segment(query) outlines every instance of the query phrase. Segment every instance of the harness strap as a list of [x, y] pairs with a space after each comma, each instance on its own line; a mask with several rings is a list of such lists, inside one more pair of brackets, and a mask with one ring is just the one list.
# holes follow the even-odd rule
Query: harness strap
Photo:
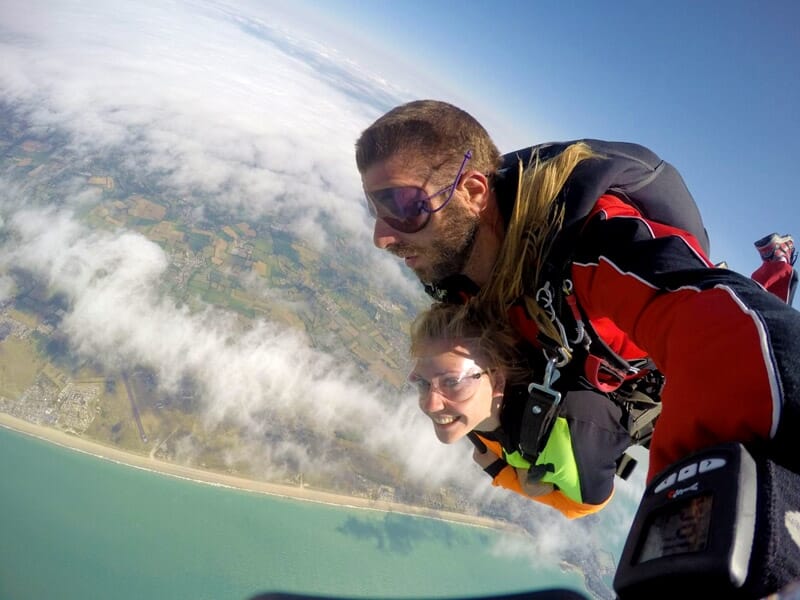
[[482, 453], [487, 453], [487, 446], [479, 436], [474, 430], [467, 433], [468, 438], [478, 450]]
[[627, 380], [640, 374], [640, 369], [630, 363], [609, 347], [593, 328], [590, 321], [579, 304], [573, 290], [572, 280], [566, 278], [563, 287], [564, 298], [572, 314], [578, 336], [576, 340], [584, 346], [587, 354], [584, 364], [584, 375], [591, 384], [601, 391], [608, 393], [616, 391]]
[[622, 479], [627, 480], [635, 468], [638, 463], [636, 459], [626, 452], [624, 452], [619, 458], [617, 462], [616, 475]]
[[584, 374], [589, 382], [595, 387], [601, 391], [608, 393], [616, 391], [626, 381], [626, 375], [624, 372], [612, 367], [606, 359], [594, 354], [589, 354], [584, 361]]
[[532, 383], [528, 386], [528, 395], [521, 418], [519, 440], [519, 449], [525, 459], [534, 464], [547, 442], [549, 435], [557, 416], [562, 394], [551, 387], [559, 375], [556, 369], [556, 359], [552, 359], [548, 362], [542, 384]]
[[563, 286], [563, 291], [565, 295], [565, 299], [572, 313], [573, 318], [576, 324], [576, 336], [574, 340], [568, 340], [573, 344], [588, 344], [590, 341], [586, 332], [582, 314], [578, 306], [577, 299], [573, 291], [573, 282], [569, 279], [565, 279]]
[[649, 404], [645, 404], [646, 408], [632, 408], [628, 410], [628, 430], [634, 443], [648, 448], [652, 436], [655, 422], [658, 418], [662, 410], [662, 406], [660, 402], [655, 402], [645, 395], [640, 392], [636, 391], [631, 399], [632, 402], [641, 402], [640, 398], [643, 397], [649, 401]]

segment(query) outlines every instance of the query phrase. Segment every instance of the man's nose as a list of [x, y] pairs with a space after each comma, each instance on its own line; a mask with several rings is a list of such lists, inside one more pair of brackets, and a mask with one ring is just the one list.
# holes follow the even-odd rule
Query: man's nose
[[376, 247], [384, 250], [391, 245], [399, 241], [397, 236], [397, 232], [393, 229], [380, 218], [376, 218], [373, 233], [373, 242]]

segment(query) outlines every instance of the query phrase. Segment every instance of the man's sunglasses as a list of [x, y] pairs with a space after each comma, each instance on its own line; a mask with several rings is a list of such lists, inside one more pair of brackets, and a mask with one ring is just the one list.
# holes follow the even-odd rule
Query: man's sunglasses
[[[371, 216], [381, 219], [393, 229], [403, 233], [415, 233], [423, 229], [428, 223], [432, 214], [441, 210], [449, 203], [459, 182], [467, 162], [472, 157], [472, 150], [465, 153], [460, 167], [453, 183], [428, 196], [423, 188], [412, 186], [392, 187], [365, 193], [368, 207]], [[438, 208], [433, 208], [431, 200], [436, 197], [449, 192], [446, 200]]]

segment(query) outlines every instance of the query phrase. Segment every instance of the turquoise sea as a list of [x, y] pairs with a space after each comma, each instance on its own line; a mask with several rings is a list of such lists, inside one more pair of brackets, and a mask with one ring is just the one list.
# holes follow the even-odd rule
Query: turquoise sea
[[244, 600], [269, 591], [366, 598], [437, 598], [475, 596], [562, 586], [586, 593], [581, 577], [555, 569], [534, 570], [527, 560], [500, 558], [490, 551], [503, 534], [491, 530], [421, 517], [331, 506], [211, 486], [132, 468], [74, 451], [0, 427], [0, 600], [175, 599]]

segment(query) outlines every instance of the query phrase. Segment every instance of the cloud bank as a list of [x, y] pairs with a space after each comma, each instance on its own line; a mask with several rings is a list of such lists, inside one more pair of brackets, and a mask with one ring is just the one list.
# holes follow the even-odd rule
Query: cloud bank
[[[269, 218], [323, 251], [332, 251], [328, 234], [332, 226], [344, 232], [350, 248], [380, 279], [372, 283], [391, 297], [414, 299], [421, 293], [395, 260], [374, 250], [353, 157], [353, 144], [360, 131], [385, 109], [408, 98], [408, 92], [390, 87], [385, 79], [360, 67], [357, 58], [341, 56], [333, 44], [284, 27], [263, 4], [246, 12], [233, 4], [209, 2], [131, 3], [32, 1], [23, 5], [4, 0], [0, 2], [0, 100], [25, 118], [34, 130], [62, 134], [69, 149], [85, 157], [112, 156], [127, 169], [153, 179], [176, 196], [192, 198], [199, 209], [223, 210], [247, 219]], [[452, 481], [474, 490], [476, 502], [501, 502], [508, 494], [494, 489], [471, 462], [468, 447], [449, 448], [438, 443], [410, 397], [387, 403], [382, 391], [337, 359], [311, 347], [296, 332], [262, 320], [243, 328], [236, 318], [214, 309], [192, 312], [159, 291], [170, 261], [159, 246], [134, 231], [100, 231], [87, 228], [76, 215], [80, 208], [96, 200], [84, 188], [64, 189], [58, 206], [36, 206], [28, 190], [5, 181], [0, 194], [4, 267], [24, 267], [70, 298], [70, 308], [62, 324], [75, 351], [111, 366], [133, 362], [153, 367], [164, 390], [176, 389], [184, 377], [190, 377], [202, 392], [204, 420], [211, 427], [227, 421], [246, 428], [257, 440], [279, 421], [299, 420], [322, 432], [345, 428], [361, 430], [367, 447], [395, 453], [416, 480], [434, 488]], [[547, 508], [511, 500], [509, 513], [539, 532], [534, 553], [558, 552], [586, 537], [587, 525], [568, 524]], [[289, 461], [304, 470], [318, 461], [299, 440], [282, 439], [280, 444], [258, 447], [266, 463]], [[641, 487], [623, 483], [613, 506], [605, 511], [622, 526]], [[0, 300], [12, 292], [6, 276], [0, 278]]]

